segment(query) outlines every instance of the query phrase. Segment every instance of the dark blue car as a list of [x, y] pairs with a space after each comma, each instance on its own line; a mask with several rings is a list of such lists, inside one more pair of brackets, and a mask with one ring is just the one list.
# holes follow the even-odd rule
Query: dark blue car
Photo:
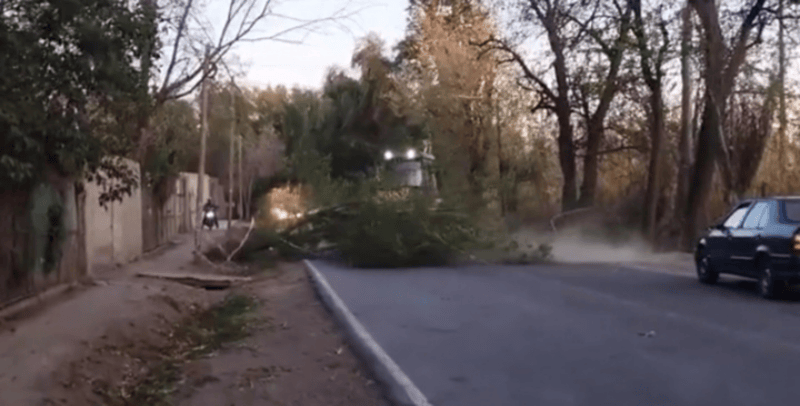
[[759, 280], [759, 291], [763, 297], [770, 298], [775, 297], [783, 287], [800, 282], [800, 197], [776, 197], [770, 198], [746, 200], [737, 205], [721, 223], [710, 228], [700, 239], [695, 252], [695, 258], [698, 277], [702, 283], [711, 284], [716, 282], [720, 274], [725, 273]]

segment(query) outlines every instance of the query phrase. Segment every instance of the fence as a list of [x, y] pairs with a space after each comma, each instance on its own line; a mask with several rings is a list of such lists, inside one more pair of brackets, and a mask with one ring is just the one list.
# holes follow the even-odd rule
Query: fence
[[[87, 273], [87, 269], [83, 207], [85, 195], [77, 190], [74, 180], [49, 174], [48, 179], [30, 190], [6, 192], [0, 195], [0, 306], [8, 305], [53, 285], [72, 281]], [[60, 239], [52, 238], [59, 234], [63, 237], [58, 245], [52, 245]], [[60, 214], [60, 223], [50, 217]], [[51, 211], [60, 207], [61, 211]]]
[[27, 208], [29, 197], [26, 193], [18, 192], [11, 192], [0, 195], [0, 283], [0, 302], [12, 301], [26, 294], [30, 287], [28, 283], [26, 269], [29, 255], [29, 251], [32, 228], [28, 219]]
[[[84, 275], [90, 274], [104, 267], [127, 263], [170, 239], [175, 235], [193, 230], [197, 221], [196, 200], [198, 177], [196, 173], [181, 173], [176, 182], [175, 192], [169, 197], [163, 207], [158, 208], [151, 192], [138, 188], [121, 202], [110, 202], [104, 207], [100, 205], [99, 198], [103, 191], [103, 186], [89, 182], [79, 182], [49, 173], [47, 180], [29, 191], [11, 191], [0, 194], [0, 308], [53, 285], [73, 281]], [[55, 206], [62, 207], [63, 239], [60, 246], [53, 247], [51, 236], [52, 232], [51, 209]], [[222, 190], [216, 178], [205, 177], [206, 186], [203, 201], [210, 196], [217, 202], [222, 202]], [[128, 165], [138, 171], [139, 164], [126, 159]], [[52, 251], [58, 253], [56, 257], [51, 256]]]

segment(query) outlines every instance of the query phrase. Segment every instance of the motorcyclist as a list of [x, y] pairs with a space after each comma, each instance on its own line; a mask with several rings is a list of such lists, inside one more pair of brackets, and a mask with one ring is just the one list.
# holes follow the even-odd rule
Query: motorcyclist
[[[209, 197], [203, 207], [203, 212], [206, 213], [212, 210], [215, 214], [218, 208], [215, 204], [214, 205], [212, 201]], [[213, 220], [214, 226], [219, 227], [219, 223], [216, 214], [213, 218]]]
[[203, 211], [205, 212], [212, 211], [210, 210], [216, 211], [218, 208], [219, 207], [215, 205], [209, 197], [203, 207]]

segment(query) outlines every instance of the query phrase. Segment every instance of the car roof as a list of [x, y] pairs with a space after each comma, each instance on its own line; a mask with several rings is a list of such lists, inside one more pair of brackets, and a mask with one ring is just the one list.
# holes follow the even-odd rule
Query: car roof
[[740, 199], [739, 203], [750, 203], [762, 201], [783, 201], [787, 200], [796, 201], [800, 201], [800, 196], [771, 196], [767, 197], [760, 197]]

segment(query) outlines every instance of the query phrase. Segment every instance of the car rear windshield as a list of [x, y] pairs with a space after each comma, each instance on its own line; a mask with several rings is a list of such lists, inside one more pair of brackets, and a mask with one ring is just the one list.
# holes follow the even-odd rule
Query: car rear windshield
[[786, 219], [791, 222], [795, 222], [800, 223], [800, 200], [796, 201], [785, 201], [784, 204]]

